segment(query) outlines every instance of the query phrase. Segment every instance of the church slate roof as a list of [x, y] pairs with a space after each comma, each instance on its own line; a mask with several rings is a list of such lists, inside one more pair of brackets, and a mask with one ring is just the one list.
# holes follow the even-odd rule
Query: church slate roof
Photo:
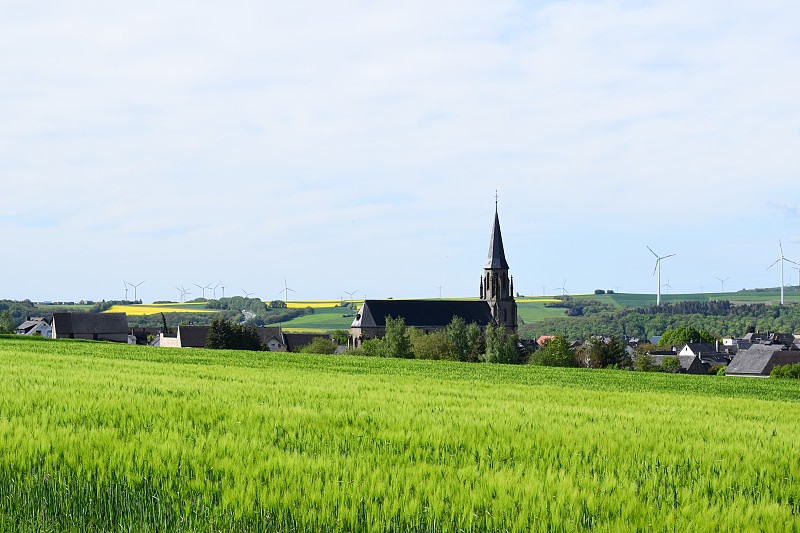
[[488, 269], [509, 269], [509, 266], [506, 260], [504, 250], [498, 215], [497, 210], [494, 219], [487, 261], [485, 268]]
[[461, 317], [468, 323], [475, 322], [480, 326], [487, 326], [492, 320], [491, 310], [487, 302], [480, 300], [464, 301], [442, 300], [366, 300], [353, 323], [353, 327], [386, 327], [386, 317], [403, 317], [407, 326], [420, 327], [443, 327], [449, 324], [455, 315]]

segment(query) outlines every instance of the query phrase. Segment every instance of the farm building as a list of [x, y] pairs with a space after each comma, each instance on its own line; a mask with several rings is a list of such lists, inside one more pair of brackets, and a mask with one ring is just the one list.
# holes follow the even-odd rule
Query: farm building
[[402, 317], [406, 324], [427, 332], [443, 329], [451, 322], [454, 316], [462, 317], [467, 323], [476, 322], [482, 329], [491, 323], [505, 326], [512, 334], [517, 332], [517, 307], [513, 292], [513, 278], [509, 276], [509, 266], [505, 256], [498, 213], [496, 208], [491, 234], [488, 256], [481, 279], [478, 300], [468, 301], [424, 300], [366, 300], [359, 310], [351, 326], [350, 345], [357, 348], [365, 340], [384, 337], [387, 317]]
[[[330, 338], [330, 334], [288, 333], [283, 332], [282, 327], [259, 327], [255, 329], [263, 346], [266, 346], [269, 351], [282, 352], [293, 352], [309, 344], [317, 337]], [[209, 330], [209, 326], [184, 325], [178, 327], [177, 334], [161, 334], [159, 340], [159, 346], [164, 347], [193, 348], [205, 348]]]
[[52, 323], [52, 337], [61, 339], [66, 338], [109, 341], [113, 342], [128, 343], [128, 328], [127, 315], [123, 313], [54, 313]]
[[772, 368], [779, 365], [800, 364], [800, 350], [793, 347], [788, 349], [781, 344], [755, 344], [745, 350], [741, 350], [734, 356], [726, 370], [726, 376], [755, 377], [769, 377]]

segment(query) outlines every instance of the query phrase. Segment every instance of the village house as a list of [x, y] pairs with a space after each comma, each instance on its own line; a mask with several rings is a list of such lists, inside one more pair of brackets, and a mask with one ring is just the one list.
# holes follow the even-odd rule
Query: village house
[[158, 345], [162, 347], [189, 348], [205, 348], [208, 334], [210, 326], [179, 325], [175, 334], [166, 334], [161, 332]]
[[125, 343], [129, 343], [127, 315], [123, 313], [54, 313], [52, 323], [52, 337], [59, 339], [67, 338], [76, 339], [96, 340]]
[[755, 377], [769, 377], [771, 371], [775, 366], [795, 364], [800, 363], [800, 350], [793, 345], [789, 348], [782, 344], [754, 344], [745, 350], [739, 350], [726, 369], [726, 376]]
[[52, 328], [49, 322], [43, 317], [27, 317], [26, 321], [22, 323], [15, 329], [15, 333], [19, 335], [34, 336], [39, 336], [47, 338], [52, 338]]
[[385, 336], [387, 318], [403, 318], [406, 325], [420, 329], [428, 333], [446, 328], [456, 315], [468, 323], [475, 323], [483, 330], [490, 324], [503, 326], [511, 333], [517, 333], [517, 307], [513, 290], [513, 277], [509, 277], [509, 266], [505, 256], [497, 209], [496, 210], [490, 240], [488, 256], [480, 283], [479, 300], [465, 301], [439, 300], [366, 300], [357, 313], [351, 327], [349, 346], [359, 347], [363, 341]]

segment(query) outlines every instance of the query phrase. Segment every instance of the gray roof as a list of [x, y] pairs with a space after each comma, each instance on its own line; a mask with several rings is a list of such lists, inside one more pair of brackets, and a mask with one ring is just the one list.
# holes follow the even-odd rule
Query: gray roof
[[53, 322], [56, 326], [58, 336], [61, 337], [77, 334], [83, 335], [92, 334], [122, 334], [127, 335], [128, 331], [127, 317], [125, 313], [54, 313], [53, 318]]
[[718, 352], [715, 346], [709, 343], [689, 343], [685, 345], [689, 347], [693, 354], [701, 353], [705, 354], [711, 352]]
[[285, 345], [286, 343], [282, 329], [280, 326], [263, 326], [255, 328], [258, 335], [261, 343], [263, 344], [267, 343], [270, 339], [274, 338], [278, 340], [281, 344]]
[[454, 316], [462, 317], [467, 323], [475, 322], [480, 326], [487, 326], [492, 320], [491, 309], [486, 301], [479, 300], [454, 301], [450, 300], [366, 300], [357, 315], [352, 327], [385, 327], [387, 317], [397, 318], [403, 317], [406, 325], [420, 328], [429, 327], [445, 327], [451, 322]]
[[505, 257], [498, 215], [496, 210], [493, 225], [487, 261], [485, 267], [487, 269], [510, 269]]
[[783, 350], [780, 345], [767, 345], [755, 344], [746, 350], [740, 350], [733, 358], [726, 371], [726, 375], [741, 375], [768, 376], [774, 366], [800, 363], [800, 350]]
[[205, 347], [210, 326], [183, 325], [178, 327], [178, 334], [180, 338], [181, 347], [199, 348], [203, 348]]

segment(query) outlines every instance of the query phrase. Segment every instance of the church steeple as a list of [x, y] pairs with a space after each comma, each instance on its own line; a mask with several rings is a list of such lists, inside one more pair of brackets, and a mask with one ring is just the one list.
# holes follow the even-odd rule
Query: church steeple
[[488, 256], [481, 282], [480, 297], [488, 303], [495, 321], [499, 325], [503, 325], [512, 332], [516, 332], [517, 324], [517, 308], [513, 293], [513, 281], [509, 274], [509, 266], [505, 256], [497, 206], [497, 196], [495, 196], [496, 207], [490, 240]]
[[489, 250], [487, 261], [485, 268], [490, 269], [509, 269], [509, 266], [506, 260], [504, 250], [501, 231], [499, 222], [499, 218], [496, 205], [496, 210], [492, 230], [492, 234], [490, 239]]

